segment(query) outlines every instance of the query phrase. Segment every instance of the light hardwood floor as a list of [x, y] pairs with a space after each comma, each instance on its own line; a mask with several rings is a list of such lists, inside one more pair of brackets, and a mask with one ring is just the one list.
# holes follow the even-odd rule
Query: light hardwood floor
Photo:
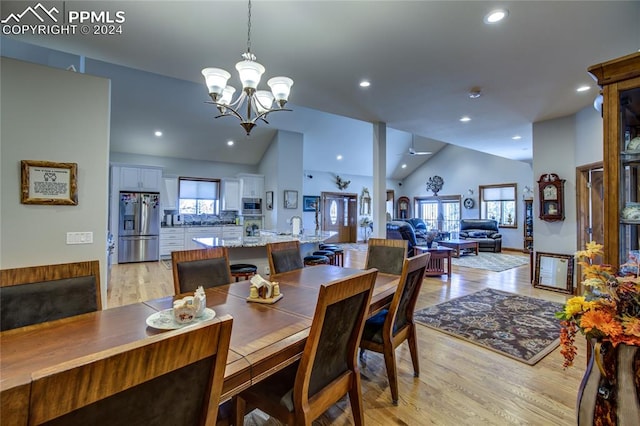
[[[423, 326], [418, 326], [421, 375], [414, 379], [408, 348], [405, 343], [397, 349], [400, 400], [398, 406], [392, 406], [382, 355], [368, 352], [361, 365], [366, 425], [572, 425], [576, 424], [575, 407], [577, 392], [586, 363], [584, 339], [577, 339], [579, 352], [574, 368], [562, 370], [562, 357], [558, 348], [533, 367]], [[417, 305], [417, 309], [436, 304], [488, 287], [562, 303], [568, 296], [534, 288], [530, 284], [529, 265], [498, 273], [454, 266], [452, 277], [426, 277]], [[108, 291], [108, 308], [174, 294], [171, 271], [160, 262], [113, 265]], [[349, 402], [345, 399], [325, 413], [314, 425], [352, 425]], [[366, 251], [345, 250], [345, 266], [360, 268], [364, 266]], [[266, 420], [261, 424], [272, 424]]]

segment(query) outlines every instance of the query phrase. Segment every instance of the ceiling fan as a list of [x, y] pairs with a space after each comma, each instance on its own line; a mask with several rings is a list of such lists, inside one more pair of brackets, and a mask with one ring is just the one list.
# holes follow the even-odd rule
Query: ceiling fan
[[428, 155], [433, 153], [429, 151], [416, 151], [414, 147], [414, 135], [412, 135], [412, 137], [411, 146], [410, 146], [407, 154], [405, 155]]

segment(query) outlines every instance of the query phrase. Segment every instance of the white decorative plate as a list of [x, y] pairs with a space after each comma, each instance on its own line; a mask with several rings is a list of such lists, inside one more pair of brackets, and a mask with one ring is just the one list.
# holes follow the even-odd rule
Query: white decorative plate
[[173, 309], [167, 309], [153, 314], [146, 318], [146, 324], [150, 327], [165, 330], [170, 330], [177, 329], [215, 318], [215, 311], [206, 307], [201, 317], [197, 318], [191, 322], [183, 324], [178, 323], [174, 320]]

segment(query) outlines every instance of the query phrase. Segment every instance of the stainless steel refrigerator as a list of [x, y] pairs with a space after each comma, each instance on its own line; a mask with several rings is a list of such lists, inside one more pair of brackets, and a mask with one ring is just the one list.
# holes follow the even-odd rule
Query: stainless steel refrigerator
[[120, 192], [118, 242], [118, 263], [153, 261], [159, 261], [160, 204], [159, 193], [125, 192]]

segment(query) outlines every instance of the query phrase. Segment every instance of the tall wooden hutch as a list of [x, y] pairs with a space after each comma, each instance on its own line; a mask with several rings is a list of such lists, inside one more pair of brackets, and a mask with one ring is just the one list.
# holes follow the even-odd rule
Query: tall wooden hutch
[[625, 263], [629, 250], [640, 250], [640, 52], [589, 67], [588, 71], [593, 75], [602, 88], [603, 102], [604, 150], [603, 156], [604, 168], [604, 251], [604, 262], [615, 266]]

